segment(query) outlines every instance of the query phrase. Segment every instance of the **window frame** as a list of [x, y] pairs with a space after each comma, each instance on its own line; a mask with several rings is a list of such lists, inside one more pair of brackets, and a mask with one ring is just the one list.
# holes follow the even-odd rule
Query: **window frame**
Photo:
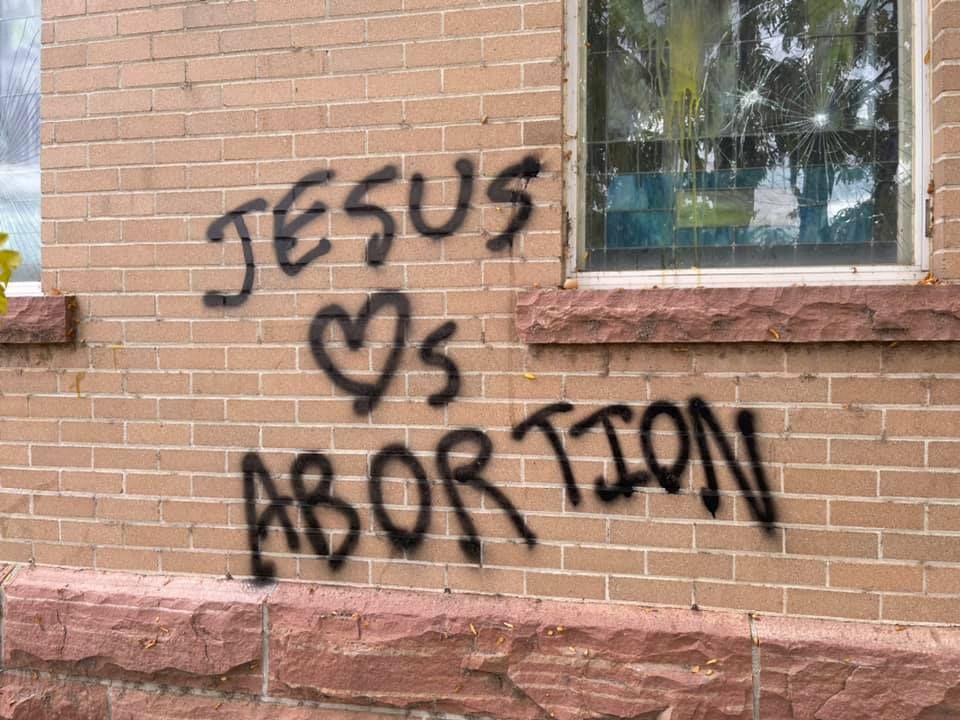
[[564, 102], [564, 162], [566, 218], [566, 277], [576, 279], [579, 287], [589, 289], [639, 288], [768, 287], [799, 285], [884, 285], [916, 283], [930, 271], [930, 255], [928, 183], [931, 177], [931, 120], [930, 67], [925, 60], [930, 43], [928, 10], [923, 2], [912, 0], [912, 61], [914, 122], [913, 143], [914, 200], [913, 219], [914, 263], [910, 265], [854, 265], [727, 268], [695, 268], [671, 270], [584, 271], [579, 269], [579, 259], [585, 238], [584, 187], [584, 138], [581, 133], [582, 119], [586, 117], [585, 68], [586, 12], [582, 11], [590, 0], [564, 0], [564, 60], [566, 84]]

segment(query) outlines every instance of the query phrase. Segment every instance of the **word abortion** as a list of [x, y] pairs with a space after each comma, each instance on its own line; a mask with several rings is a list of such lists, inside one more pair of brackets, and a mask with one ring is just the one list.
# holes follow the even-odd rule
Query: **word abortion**
[[[628, 498], [655, 479], [664, 490], [674, 495], [681, 491], [681, 480], [691, 460], [691, 434], [699, 454], [707, 483], [699, 492], [705, 508], [715, 516], [721, 501], [711, 440], [735, 479], [755, 521], [769, 532], [776, 521], [776, 510], [759, 456], [752, 412], [741, 410], [737, 417], [738, 430], [746, 447], [752, 483], [710, 406], [696, 396], [687, 402], [688, 425], [679, 406], [663, 400], [649, 405], [641, 415], [638, 431], [646, 469], [629, 470], [614, 420], [630, 423], [635, 413], [628, 405], [614, 404], [601, 409], [571, 425], [568, 435], [575, 440], [599, 425], [605, 431], [616, 474], [613, 484], [601, 475], [594, 480], [595, 493], [601, 501], [609, 503]], [[330, 459], [320, 452], [298, 454], [289, 471], [294, 496], [282, 494], [259, 454], [252, 451], [245, 456], [242, 465], [248, 536], [253, 574], [264, 580], [275, 576], [275, 565], [263, 557], [262, 545], [272, 527], [282, 528], [289, 551], [298, 552], [302, 544], [290, 512], [300, 511], [306, 528], [300, 532], [318, 557], [326, 558], [334, 571], [357, 549], [361, 536], [360, 515], [354, 506], [331, 492], [336, 473]], [[423, 543], [431, 524], [432, 492], [424, 464], [405, 445], [392, 443], [381, 448], [372, 458], [367, 482], [369, 501], [376, 522], [395, 548], [413, 552]], [[435, 466], [460, 527], [459, 545], [470, 561], [481, 562], [481, 541], [474, 522], [461, 497], [459, 487], [466, 486], [487, 495], [506, 514], [517, 535], [532, 549], [537, 543], [537, 534], [505, 493], [482, 475], [494, 456], [493, 443], [484, 431], [475, 427], [452, 430], [440, 439], [434, 453]], [[512, 428], [512, 439], [519, 443], [532, 432], [541, 431], [551, 445], [568, 500], [574, 505], [582, 503], [582, 493], [555, 419], [576, 410], [571, 402], [557, 402], [536, 411]], [[389, 466], [402, 467], [416, 482], [419, 509], [412, 527], [402, 527], [394, 521], [384, 501], [382, 483]], [[671, 464], [662, 465], [654, 450], [652, 435], [654, 424], [662, 416], [673, 424], [681, 445]], [[322, 507], [338, 512], [349, 527], [339, 546], [331, 549], [315, 512]], [[307, 488], [307, 475], [318, 478], [312, 488]]]

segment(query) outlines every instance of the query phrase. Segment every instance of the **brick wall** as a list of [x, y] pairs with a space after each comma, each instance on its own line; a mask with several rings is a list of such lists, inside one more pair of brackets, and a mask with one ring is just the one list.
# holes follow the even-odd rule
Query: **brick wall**
[[[0, 561], [151, 573], [249, 576], [254, 573], [294, 580], [730, 610], [900, 623], [955, 623], [960, 605], [960, 354], [954, 343], [713, 344], [528, 346], [518, 341], [513, 312], [517, 290], [563, 284], [563, 4], [558, 0], [238, 0], [223, 3], [156, 0], [45, 0], [43, 75], [44, 291], [78, 295], [80, 341], [66, 348], [36, 346], [2, 351]], [[951, 66], [936, 41], [933, 48], [938, 263], [948, 263], [950, 179]], [[574, 426], [613, 404], [610, 420], [633, 480], [618, 495], [615, 450], [600, 420], [581, 434]], [[537, 412], [562, 401], [549, 418], [570, 461], [566, 475]], [[704, 445], [710, 450], [719, 490], [704, 503]], [[952, 0], [934, 10], [935, 38], [950, 36]], [[596, 476], [607, 477], [607, 502], [593, 491]], [[757, 493], [759, 465], [772, 493]], [[363, 345], [347, 348], [346, 329]], [[370, 302], [369, 322], [354, 320]], [[735, 458], [725, 458], [718, 428]], [[754, 494], [741, 492], [734, 468]]]

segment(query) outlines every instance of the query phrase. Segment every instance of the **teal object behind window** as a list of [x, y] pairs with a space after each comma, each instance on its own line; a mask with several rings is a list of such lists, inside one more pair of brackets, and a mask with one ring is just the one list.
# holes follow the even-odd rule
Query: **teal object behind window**
[[909, 3], [884, 0], [589, 0], [587, 11], [584, 189], [586, 212], [582, 270], [604, 270], [900, 264], [912, 263], [912, 148], [913, 126]]
[[0, 0], [0, 232], [7, 232], [10, 238], [6, 248], [19, 250], [23, 262], [13, 275], [12, 281], [40, 281], [40, 35], [41, 31], [40, 0]]

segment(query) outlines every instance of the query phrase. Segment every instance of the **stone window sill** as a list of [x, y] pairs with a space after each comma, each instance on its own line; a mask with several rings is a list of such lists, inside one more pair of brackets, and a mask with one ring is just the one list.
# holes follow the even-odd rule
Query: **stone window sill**
[[807, 286], [757, 288], [578, 290], [541, 289], [519, 293], [515, 319], [520, 339], [529, 344], [776, 342], [785, 343], [960, 340], [960, 288], [948, 285], [885, 285], [881, 286]]
[[76, 301], [73, 296], [55, 296], [14, 297], [8, 298], [8, 309], [5, 315], [0, 316], [0, 344], [60, 344], [74, 342], [76, 330], [75, 319]]

